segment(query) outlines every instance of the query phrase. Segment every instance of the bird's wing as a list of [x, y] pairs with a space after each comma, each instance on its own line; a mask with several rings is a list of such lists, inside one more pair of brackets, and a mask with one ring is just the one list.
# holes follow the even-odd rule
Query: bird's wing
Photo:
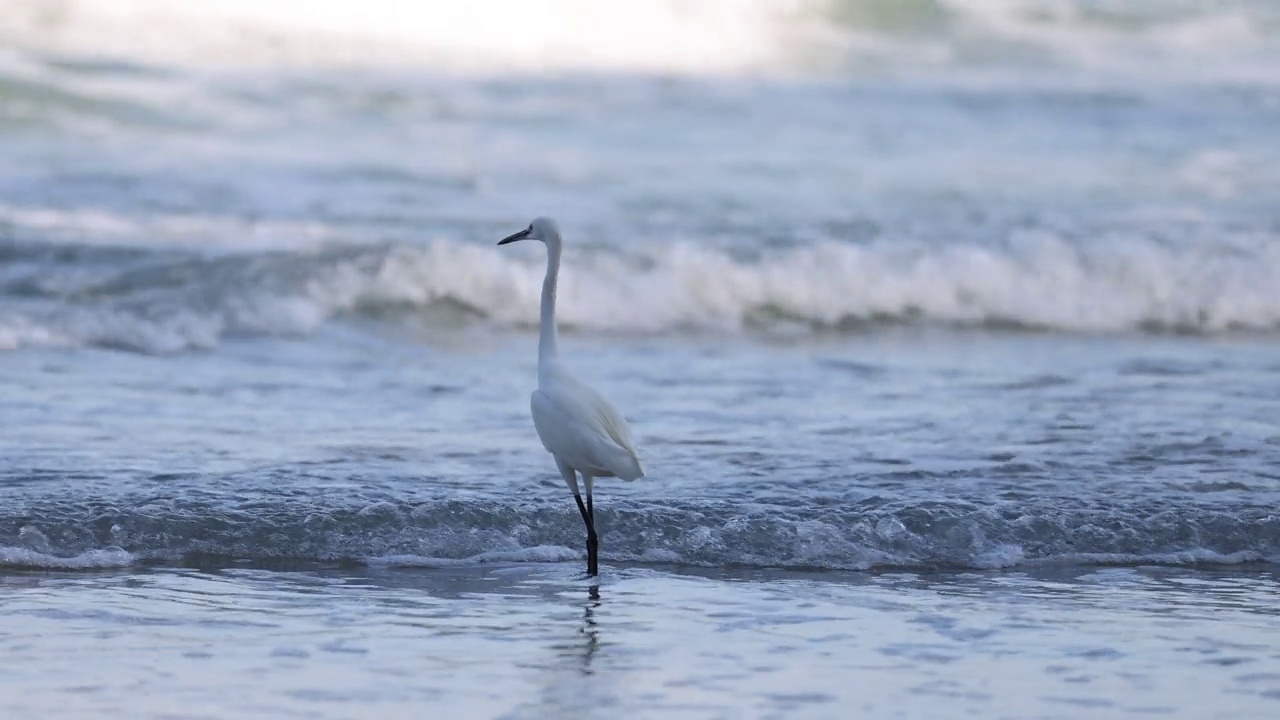
[[634, 455], [635, 451], [629, 427], [625, 420], [612, 404], [600, 394], [588, 386], [582, 385], [581, 389], [585, 391], [584, 404], [588, 405], [594, 416], [596, 422], [617, 445]]
[[576, 469], [599, 476], [615, 476], [629, 480], [643, 476], [643, 471], [631, 440], [629, 429], [624, 418], [598, 393], [580, 382], [557, 383], [548, 389], [535, 391], [531, 398], [531, 409], [536, 428], [546, 450], [561, 457]]

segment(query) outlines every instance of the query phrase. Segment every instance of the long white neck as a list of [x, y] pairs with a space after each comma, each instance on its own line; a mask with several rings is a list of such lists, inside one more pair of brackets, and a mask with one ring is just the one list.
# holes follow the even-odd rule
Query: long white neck
[[538, 362], [540, 380], [546, 370], [558, 355], [556, 317], [555, 313], [558, 275], [560, 267], [561, 249], [561, 240], [553, 235], [544, 240], [547, 250], [547, 269], [543, 285], [541, 299], [540, 330]]

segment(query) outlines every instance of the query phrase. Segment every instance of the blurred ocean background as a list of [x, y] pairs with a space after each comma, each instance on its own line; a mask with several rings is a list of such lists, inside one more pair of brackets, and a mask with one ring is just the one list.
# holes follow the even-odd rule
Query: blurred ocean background
[[[0, 679], [0, 710], [12, 717], [1083, 717], [1273, 718], [1280, 706], [1280, 3], [1263, 0], [974, 0], [332, 1], [0, 0], [0, 646], [17, 670]], [[566, 362], [629, 417], [650, 477], [596, 486], [604, 574], [597, 588], [583, 579], [582, 521], [530, 423], [542, 248], [494, 244], [539, 214], [557, 217], [567, 238], [559, 306]]]

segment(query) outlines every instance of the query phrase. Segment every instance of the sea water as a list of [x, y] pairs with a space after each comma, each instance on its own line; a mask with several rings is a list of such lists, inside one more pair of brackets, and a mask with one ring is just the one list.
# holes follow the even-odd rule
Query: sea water
[[[477, 3], [473, 12], [390, 2], [180, 6], [155, 0], [9, 1], [0, 28], [0, 647], [0, 709], [12, 717], [1273, 717], [1280, 708], [1280, 471], [1280, 9], [1269, 3], [792, 2], [599, 5], [585, 2]], [[603, 575], [585, 580], [582, 521], [528, 419], [544, 253], [539, 245], [494, 246], [539, 213], [558, 217], [566, 238], [559, 307], [565, 363], [612, 399], [631, 422], [649, 477], [596, 484]]]

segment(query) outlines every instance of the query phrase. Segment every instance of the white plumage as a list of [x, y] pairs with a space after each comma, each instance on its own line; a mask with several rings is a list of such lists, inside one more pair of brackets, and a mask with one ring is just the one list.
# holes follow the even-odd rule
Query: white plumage
[[[594, 524], [593, 499], [593, 480], [599, 477], [618, 477], [628, 481], [643, 477], [644, 471], [633, 443], [627, 423], [613, 406], [599, 393], [574, 377], [561, 363], [558, 356], [555, 306], [562, 242], [557, 224], [551, 218], [539, 217], [527, 228], [500, 241], [499, 245], [526, 239], [541, 240], [547, 247], [548, 263], [542, 291], [538, 372], [538, 389], [531, 395], [531, 411], [535, 427], [544, 447], [550, 452], [575, 499], [587, 529], [588, 575], [598, 574], [598, 541]], [[581, 473], [586, 492], [586, 504], [582, 500], [577, 475]]]
[[629, 481], [642, 477], [644, 473], [625, 421], [603, 396], [571, 376], [562, 368], [556, 366], [531, 396], [531, 409], [536, 430], [546, 449], [578, 472], [595, 477], [617, 477]]

